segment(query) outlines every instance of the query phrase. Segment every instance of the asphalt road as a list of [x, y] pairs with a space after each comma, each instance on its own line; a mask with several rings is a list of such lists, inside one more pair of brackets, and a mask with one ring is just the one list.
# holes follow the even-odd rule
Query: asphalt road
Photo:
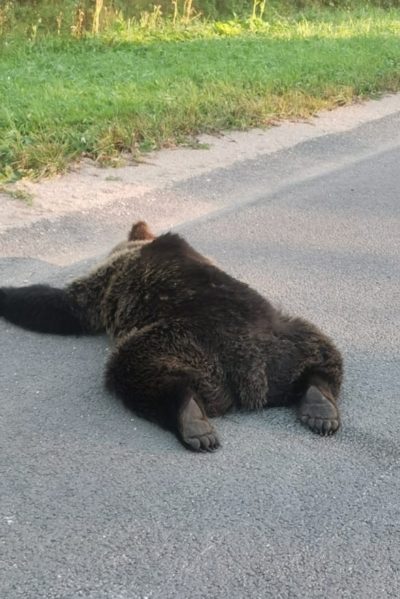
[[[130, 414], [102, 389], [102, 369], [109, 348], [105, 338], [62, 338], [31, 334], [0, 321], [0, 595], [2, 599], [69, 599], [270, 598], [277, 599], [398, 598], [400, 594], [400, 259], [400, 118], [398, 114], [342, 135], [333, 135], [204, 176], [170, 189], [169, 194], [195, 199], [219, 190], [214, 213], [178, 228], [196, 247], [215, 258], [226, 270], [249, 283], [292, 312], [312, 319], [334, 338], [345, 356], [346, 376], [342, 396], [343, 429], [333, 438], [319, 438], [300, 425], [291, 410], [276, 409], [257, 414], [233, 414], [215, 421], [224, 446], [215, 454], [196, 455], [184, 450], [173, 436]], [[87, 269], [86, 261], [62, 269], [34, 259], [1, 259], [0, 275], [3, 285], [35, 281], [62, 282]]]

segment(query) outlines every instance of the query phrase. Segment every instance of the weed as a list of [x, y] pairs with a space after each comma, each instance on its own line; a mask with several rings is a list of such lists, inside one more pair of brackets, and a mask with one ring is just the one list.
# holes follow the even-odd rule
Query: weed
[[[366, 3], [363, 8], [331, 11], [311, 9], [306, 12], [290, 12], [288, 17], [277, 11], [278, 3], [251, 0], [248, 17], [214, 21], [200, 18], [195, 2], [180, 0], [173, 3], [171, 17], [165, 16], [162, 2], [137, 17], [128, 17], [117, 9], [121, 4], [97, 0], [95, 4], [66, 1], [64, 7], [55, 2], [48, 14], [40, 11], [45, 5], [38, 0], [21, 30], [10, 4], [0, 17], [0, 182], [14, 181], [23, 176], [44, 177], [65, 170], [70, 161], [86, 155], [102, 164], [119, 164], [126, 153], [137, 159], [143, 152], [180, 143], [196, 145], [193, 141], [200, 132], [216, 132], [224, 129], [263, 126], [284, 118], [307, 118], [318, 110], [348, 103], [356, 99], [400, 89], [400, 9], [379, 10]], [[304, 0], [310, 6], [316, 3]]]
[[22, 201], [28, 205], [32, 207], [34, 198], [33, 194], [23, 189], [13, 189], [7, 186], [0, 185], [0, 192], [10, 197], [10, 198]]

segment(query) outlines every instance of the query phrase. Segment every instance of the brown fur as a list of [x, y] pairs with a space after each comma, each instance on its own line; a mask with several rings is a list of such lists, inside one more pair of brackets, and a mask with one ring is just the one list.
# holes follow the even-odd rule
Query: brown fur
[[[75, 281], [64, 290], [68, 308], [82, 322], [82, 329], [94, 332], [105, 330], [115, 340], [115, 348], [106, 369], [106, 383], [136, 412], [174, 431], [185, 445], [196, 450], [213, 450], [219, 445], [218, 436], [206, 417], [221, 415], [231, 408], [257, 409], [272, 405], [298, 404], [300, 419], [313, 430], [322, 434], [332, 434], [339, 426], [339, 414], [336, 404], [342, 377], [342, 362], [340, 354], [331, 341], [315, 326], [301, 319], [285, 316], [249, 286], [236, 280], [212, 264], [177, 235], [169, 234], [155, 238], [144, 221], [132, 226], [128, 240], [115, 248], [107, 260], [88, 275]], [[14, 291], [13, 302], [20, 296]], [[2, 315], [10, 319], [6, 309]]]
[[155, 237], [149, 228], [146, 222], [142, 221], [139, 221], [133, 225], [130, 232], [128, 236], [128, 240], [131, 241], [147, 240], [149, 241], [154, 239]]

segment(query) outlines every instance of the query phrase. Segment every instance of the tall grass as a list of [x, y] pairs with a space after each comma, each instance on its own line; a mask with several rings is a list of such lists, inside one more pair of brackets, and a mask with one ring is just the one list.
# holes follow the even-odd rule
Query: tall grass
[[99, 33], [122, 24], [134, 26], [134, 25], [158, 22], [162, 19], [171, 19], [175, 23], [188, 23], [195, 19], [212, 20], [237, 18], [242, 19], [252, 16], [252, 18], [295, 17], [306, 13], [308, 18], [319, 13], [320, 9], [351, 11], [376, 7], [387, 8], [399, 8], [399, 0], [150, 0], [4, 0], [0, 5], [0, 34], [11, 33], [32, 36], [54, 33], [66, 35], [81, 36], [86, 33]]
[[[26, 176], [35, 177], [47, 176], [64, 170], [70, 161], [86, 155], [100, 162], [118, 162], [124, 152], [136, 156], [146, 150], [185, 142], [198, 133], [268, 124], [277, 119], [307, 117], [322, 108], [329, 108], [386, 91], [400, 90], [400, 9], [361, 8], [341, 10], [309, 8], [286, 16], [273, 11], [272, 3], [255, 0], [245, 18], [205, 19], [198, 15], [195, 1], [175, 2], [168, 17], [163, 16], [161, 7], [142, 12], [136, 17], [114, 16], [106, 26], [104, 16], [110, 0], [94, 0], [89, 18], [83, 7], [74, 13], [73, 24], [64, 24], [62, 15], [53, 23], [57, 1], [49, 5], [39, 1], [30, 3], [25, 16], [45, 7], [49, 8], [48, 19], [43, 12], [36, 25], [27, 18], [12, 28], [11, 21], [23, 7], [20, 0], [0, 23], [3, 32], [0, 38], [0, 183]], [[281, 10], [284, 4], [274, 3]]]

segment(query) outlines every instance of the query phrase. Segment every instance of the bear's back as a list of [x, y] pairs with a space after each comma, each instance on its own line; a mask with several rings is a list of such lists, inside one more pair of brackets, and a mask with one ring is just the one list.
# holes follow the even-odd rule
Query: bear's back
[[271, 321], [275, 311], [269, 302], [246, 284], [237, 280], [211, 263], [210, 260], [200, 254], [183, 239], [177, 235], [170, 233], [159, 237], [142, 249], [141, 256], [146, 303], [149, 311], [162, 317], [172, 316], [176, 318], [187, 319], [201, 327], [211, 327], [215, 330], [236, 328], [246, 326], [263, 326]]

